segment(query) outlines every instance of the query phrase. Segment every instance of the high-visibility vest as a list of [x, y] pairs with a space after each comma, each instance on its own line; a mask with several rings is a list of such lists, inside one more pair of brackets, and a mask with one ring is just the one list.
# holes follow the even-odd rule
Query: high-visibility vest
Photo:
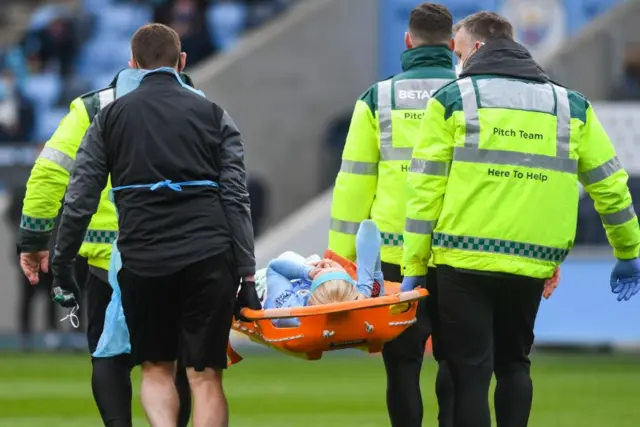
[[[83, 137], [95, 115], [115, 99], [115, 90], [109, 87], [77, 97], [72, 103], [69, 112], [62, 121], [54, 134], [47, 142], [35, 163], [28, 181], [20, 227], [30, 231], [50, 233], [54, 226], [69, 181], [75, 158]], [[110, 180], [102, 193], [97, 212], [92, 218], [79, 254], [87, 258], [89, 265], [108, 270], [111, 253], [111, 245], [117, 236], [118, 226], [115, 208], [108, 198], [108, 193], [111, 185]]]
[[404, 52], [403, 67], [406, 71], [390, 79], [379, 82], [370, 88], [356, 104], [343, 154], [342, 163], [334, 188], [329, 239], [329, 249], [348, 259], [355, 259], [355, 237], [360, 223], [365, 219], [373, 219], [381, 231], [382, 240], [381, 261], [398, 265], [402, 263], [403, 232], [405, 220], [405, 189], [407, 173], [415, 140], [428, 99], [439, 89], [456, 78], [452, 68], [451, 51], [444, 47], [423, 47]]
[[548, 278], [568, 254], [573, 245], [577, 222], [578, 178], [594, 200], [617, 258], [636, 258], [640, 250], [640, 230], [626, 183], [628, 176], [616, 157], [614, 149], [588, 101], [578, 93], [554, 84], [490, 76], [474, 76], [458, 80], [444, 88], [429, 102], [424, 125], [415, 147], [407, 184], [408, 197], [404, 263], [407, 275], [423, 275], [433, 247], [434, 263], [472, 270], [509, 273], [538, 278]]

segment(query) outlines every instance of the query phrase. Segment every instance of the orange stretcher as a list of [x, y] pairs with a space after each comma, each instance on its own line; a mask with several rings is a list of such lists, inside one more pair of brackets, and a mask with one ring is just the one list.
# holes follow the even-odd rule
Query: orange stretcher
[[[400, 293], [400, 284], [385, 281], [385, 296], [355, 301], [306, 307], [257, 310], [243, 309], [242, 314], [251, 322], [234, 321], [232, 329], [249, 337], [253, 341], [291, 355], [309, 360], [319, 360], [322, 356], [323, 352], [349, 348], [356, 348], [373, 353], [380, 352], [385, 342], [389, 341], [396, 337], [416, 321], [417, 301], [429, 294], [423, 289]], [[356, 267], [354, 263], [339, 256], [328, 249], [323, 256], [341, 264], [355, 280], [356, 274]], [[273, 325], [272, 319], [296, 317], [301, 321], [298, 327], [280, 328]], [[242, 358], [229, 344], [227, 354], [230, 365], [240, 362]]]

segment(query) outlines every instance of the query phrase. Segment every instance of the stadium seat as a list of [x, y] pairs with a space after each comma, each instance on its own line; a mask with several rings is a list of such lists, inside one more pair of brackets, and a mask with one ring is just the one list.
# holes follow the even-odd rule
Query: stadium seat
[[138, 28], [148, 22], [152, 19], [152, 13], [150, 8], [140, 6], [123, 4], [121, 5], [112, 5], [101, 9], [97, 15], [97, 22], [96, 33], [98, 37], [131, 37]]
[[230, 49], [241, 36], [246, 24], [248, 10], [245, 4], [237, 2], [226, 2], [211, 5], [206, 12], [206, 19], [209, 32], [213, 45], [222, 50]]
[[102, 75], [112, 73], [114, 74], [119, 70], [127, 67], [130, 56], [129, 38], [125, 37], [116, 37], [103, 36], [94, 38], [84, 45], [79, 58], [78, 71], [81, 75], [90, 76]]
[[59, 75], [54, 73], [31, 74], [25, 81], [23, 90], [26, 97], [32, 101], [35, 104], [36, 108], [46, 108], [52, 106], [58, 101], [62, 88], [62, 81]]
[[67, 113], [69, 108], [60, 108], [48, 109], [42, 109], [38, 110], [36, 118], [36, 128], [34, 134], [34, 138], [36, 142], [45, 142], [51, 137], [57, 128], [60, 122]]
[[82, 0], [82, 7], [84, 11], [90, 14], [97, 14], [114, 4], [114, 0]]

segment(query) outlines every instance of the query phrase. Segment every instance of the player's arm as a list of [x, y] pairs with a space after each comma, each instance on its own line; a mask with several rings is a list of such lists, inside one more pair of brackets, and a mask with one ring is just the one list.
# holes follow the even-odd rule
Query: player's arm
[[253, 229], [250, 211], [250, 201], [246, 186], [246, 173], [244, 161], [244, 149], [240, 132], [227, 112], [223, 112], [221, 120], [222, 138], [220, 146], [220, 153], [221, 167], [219, 180], [222, 205], [230, 226], [234, 252], [237, 265], [237, 272], [240, 277], [249, 277], [255, 275], [255, 258]]
[[589, 105], [586, 112], [586, 122], [584, 128], [584, 135], [578, 147], [579, 160], [578, 165], [579, 179], [587, 192], [593, 200], [595, 208], [601, 218], [609, 242], [613, 248], [616, 258], [625, 260], [638, 257], [640, 250], [640, 231], [636, 214], [632, 203], [632, 199], [627, 185], [628, 175], [616, 156], [615, 150], [611, 142], [591, 106]]
[[429, 101], [421, 126], [407, 178], [407, 215], [404, 233], [404, 251], [403, 274], [408, 277], [425, 276], [427, 269], [427, 264], [431, 255], [432, 233], [441, 211], [448, 181], [448, 177], [453, 155], [454, 144], [452, 119], [445, 120], [445, 108], [435, 97]]
[[346, 258], [354, 260], [356, 256], [355, 241], [359, 225], [364, 220], [369, 218], [376, 191], [378, 177], [379, 147], [378, 141], [379, 137], [378, 123], [375, 117], [372, 100], [373, 95], [371, 89], [356, 103], [342, 157], [341, 167], [336, 179], [333, 194], [331, 213], [331, 223], [329, 235], [329, 249]]
[[19, 246], [21, 252], [35, 252], [47, 250], [48, 242], [61, 206], [61, 203], [68, 185], [75, 158], [83, 136], [89, 125], [89, 117], [81, 99], [76, 99], [71, 105], [70, 111], [61, 122], [56, 131], [46, 144], [35, 163], [27, 183], [26, 192], [22, 212], [19, 235]]

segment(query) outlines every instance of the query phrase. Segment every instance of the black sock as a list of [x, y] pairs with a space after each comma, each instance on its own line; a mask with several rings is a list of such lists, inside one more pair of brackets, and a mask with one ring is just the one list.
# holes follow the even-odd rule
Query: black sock
[[131, 411], [132, 389], [130, 377], [131, 367], [129, 355], [120, 355], [115, 357], [105, 358], [92, 358], [93, 371], [92, 376], [92, 389], [94, 397], [102, 418], [105, 427], [132, 427], [132, 415]]
[[175, 383], [180, 402], [180, 406], [178, 420], [178, 427], [187, 427], [190, 419], [191, 411], [191, 392], [185, 368], [178, 365], [176, 375]]

